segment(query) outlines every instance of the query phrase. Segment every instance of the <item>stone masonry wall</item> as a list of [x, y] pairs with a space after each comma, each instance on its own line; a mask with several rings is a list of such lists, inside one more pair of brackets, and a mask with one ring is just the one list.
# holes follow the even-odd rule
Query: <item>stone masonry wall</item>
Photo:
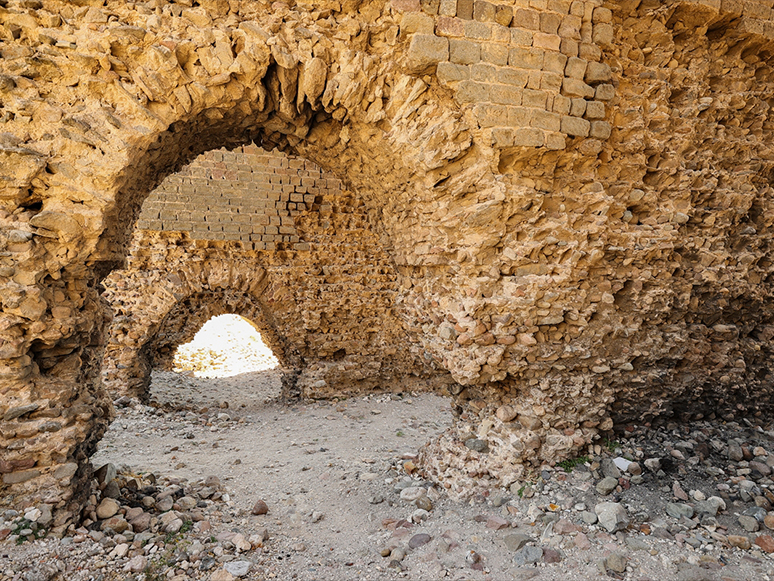
[[233, 151], [215, 150], [203, 154], [186, 167], [164, 179], [143, 204], [137, 225], [140, 230], [189, 232], [193, 240], [240, 240], [247, 249], [270, 250], [280, 243], [283, 247], [301, 249], [305, 247], [295, 228], [294, 218], [320, 201], [324, 195], [333, 194], [341, 189], [341, 182], [332, 175], [324, 175], [317, 164], [298, 158], [290, 158], [277, 152], [267, 152], [251, 144]]
[[[410, 360], [451, 375], [456, 424], [421, 454], [421, 468], [459, 495], [479, 485], [508, 485], [521, 477], [527, 465], [573, 456], [618, 422], [661, 415], [742, 414], [754, 419], [774, 411], [774, 292], [772, 226], [774, 211], [774, 27], [773, 0], [529, 0], [489, 2], [418, 0], [199, 0], [195, 2], [8, 0], [0, 3], [0, 368], [0, 491], [6, 504], [50, 503], [59, 527], [80, 507], [91, 454], [111, 415], [109, 398], [98, 378], [108, 316], [99, 281], [123, 263], [143, 200], [163, 179], [208, 150], [254, 144], [307, 158], [348, 184], [350, 211], [336, 219], [368, 220], [368, 250], [342, 225], [332, 237], [315, 207], [295, 217], [295, 230], [311, 249], [250, 249], [267, 273], [251, 292], [256, 270], [227, 256], [240, 241], [208, 241], [196, 261], [182, 236], [162, 232], [140, 250], [152, 273], [166, 260], [169, 272], [133, 284], [158, 289], [159, 306], [207, 281], [203, 293], [219, 294], [225, 283], [268, 302], [262, 312], [282, 314], [274, 326], [310, 361], [339, 342], [339, 315], [376, 354], [381, 317], [359, 321], [371, 310], [368, 275], [350, 286], [349, 264], [374, 264], [370, 274], [390, 281], [377, 312], [391, 312], [405, 334]], [[330, 298], [315, 294], [321, 279], [332, 285]], [[333, 299], [337, 314], [329, 319], [326, 303]]]
[[144, 202], [132, 241], [126, 268], [114, 271], [104, 282], [105, 295], [114, 312], [103, 362], [103, 382], [113, 395], [147, 396], [151, 367], [169, 365], [176, 346], [190, 339], [210, 317], [230, 313], [239, 314], [254, 322], [284, 367], [289, 393], [318, 398], [352, 391], [417, 389], [450, 381], [447, 374], [424, 363], [416, 341], [411, 341], [397, 316], [397, 274], [373, 233], [367, 210], [337, 180], [314, 163], [276, 151], [268, 152], [253, 146], [204, 153], [178, 172], [165, 178]]
[[610, 66], [601, 62], [603, 48], [609, 47], [613, 40], [612, 11], [597, 1], [570, 0], [493, 2], [470, 1], [402, 2], [408, 12], [402, 21], [401, 34], [411, 35], [408, 58], [418, 71], [431, 62], [436, 65], [439, 82], [453, 91], [456, 101], [462, 105], [472, 104], [475, 117], [482, 128], [490, 128], [491, 139], [498, 147], [525, 146], [565, 149], [567, 137], [609, 138], [611, 130], [604, 105], [616, 96]]

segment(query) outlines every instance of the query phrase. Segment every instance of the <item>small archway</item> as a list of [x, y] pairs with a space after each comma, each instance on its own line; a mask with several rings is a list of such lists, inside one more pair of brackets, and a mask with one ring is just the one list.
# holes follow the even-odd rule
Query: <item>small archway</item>
[[243, 373], [277, 369], [281, 363], [265, 340], [258, 326], [243, 316], [232, 314], [215, 315], [205, 322], [190, 341], [178, 345], [174, 352], [171, 365], [173, 371], [190, 374], [197, 377], [229, 377]]

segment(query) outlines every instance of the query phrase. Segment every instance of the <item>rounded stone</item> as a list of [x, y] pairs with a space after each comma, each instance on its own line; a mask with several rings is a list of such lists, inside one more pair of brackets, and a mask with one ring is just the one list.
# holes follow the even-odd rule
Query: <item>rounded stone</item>
[[252, 508], [251, 513], [254, 515], [263, 515], [267, 514], [269, 510], [266, 502], [262, 500], [258, 500]]
[[749, 532], [757, 532], [759, 529], [759, 524], [758, 520], [753, 517], [745, 515], [741, 515], [738, 519], [739, 525], [745, 530]]
[[409, 548], [414, 549], [418, 548], [430, 542], [432, 538], [429, 534], [425, 533], [420, 533], [411, 537], [408, 544]]
[[107, 519], [117, 514], [120, 508], [120, 504], [114, 499], [110, 498], [104, 498], [98, 506], [96, 510], [96, 514], [99, 519]]

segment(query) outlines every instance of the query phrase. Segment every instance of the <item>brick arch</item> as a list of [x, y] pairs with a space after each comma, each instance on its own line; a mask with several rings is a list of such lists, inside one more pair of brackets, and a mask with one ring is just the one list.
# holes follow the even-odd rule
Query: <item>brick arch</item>
[[[128, 271], [119, 284], [112, 285], [106, 296], [114, 312], [102, 370], [103, 383], [114, 397], [124, 395], [147, 398], [151, 368], [163, 361], [167, 351], [167, 358], [174, 354], [174, 348], [190, 339], [208, 319], [221, 314], [238, 314], [252, 321], [265, 336], [267, 344], [288, 369], [293, 370], [299, 366], [299, 357], [293, 348], [280, 338], [272, 323], [271, 315], [266, 315], [262, 295], [269, 284], [265, 271], [254, 263], [233, 261], [227, 258], [216, 259], [210, 258], [199, 261], [192, 259], [178, 265], [174, 271]], [[152, 293], [142, 292], [151, 280], [153, 289]]]
[[198, 293], [178, 302], [160, 324], [158, 332], [148, 344], [147, 350], [151, 367], [172, 370], [174, 357], [178, 347], [190, 342], [208, 321], [222, 315], [238, 315], [245, 319], [254, 329], [260, 333], [263, 341], [271, 350], [282, 366], [292, 368], [291, 360], [299, 358], [297, 354], [286, 355], [285, 349], [275, 330], [270, 327], [263, 313], [264, 308], [254, 296], [232, 291]]
[[[754, 412], [770, 409], [774, 378], [767, 370], [772, 326], [770, 261], [772, 200], [767, 161], [771, 140], [766, 111], [773, 92], [771, 9], [754, 2], [667, 2], [656, 11], [646, 3], [557, 0], [522, 9], [513, 2], [325, 1], [251, 2], [203, 0], [191, 8], [169, 2], [154, 12], [144, 3], [108, 0], [100, 6], [49, 0], [33, 12], [10, 0], [0, 13], [5, 50], [0, 65], [3, 92], [0, 202], [3, 245], [0, 374], [2, 390], [2, 502], [52, 504], [59, 524], [77, 512], [91, 454], [112, 412], [98, 377], [107, 311], [98, 291], [99, 280], [123, 261], [131, 226], [145, 196], [161, 179], [205, 150], [253, 143], [302, 155], [339, 176], [357, 193], [396, 269], [398, 286], [393, 305], [420, 358], [453, 374], [461, 421], [443, 445], [465, 460], [458, 466], [427, 463], [437, 476], [484, 473], [505, 485], [520, 475], [525, 461], [561, 459], [611, 426], [614, 402], [623, 417], [635, 417], [675, 401], [687, 412], [739, 405]], [[472, 434], [488, 437], [494, 453], [482, 460], [460, 446], [460, 438]]]

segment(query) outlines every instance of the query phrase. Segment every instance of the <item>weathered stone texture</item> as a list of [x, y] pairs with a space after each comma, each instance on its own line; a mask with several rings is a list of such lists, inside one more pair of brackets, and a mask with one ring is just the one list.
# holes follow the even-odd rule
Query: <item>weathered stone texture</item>
[[[530, 460], [553, 461], [573, 453], [618, 420], [664, 413], [762, 413], [772, 410], [771, 196], [772, 9], [768, 2], [535, 1], [442, 3], [394, 0], [204, 2], [197, 6], [160, 2], [67, 2], [43, 0], [35, 5], [9, 0], [0, 7], [2, 126], [0, 137], [0, 414], [4, 502], [50, 502], [60, 522], [78, 505], [79, 482], [88, 477], [86, 461], [110, 418], [110, 404], [98, 377], [108, 310], [98, 292], [100, 279], [122, 263], [142, 200], [166, 177], [205, 151], [253, 144], [301, 155], [339, 177], [363, 209], [397, 276], [392, 305], [412, 348], [429, 365], [447, 370], [456, 382], [456, 427], [424, 452], [423, 466], [457, 493], [466, 479], [509, 485]], [[488, 452], [475, 452], [462, 444], [470, 436], [487, 441]], [[516, 419], [505, 423], [494, 414], [502, 404], [512, 407]], [[81, 466], [75, 475], [61, 469], [74, 462]]]
[[[114, 312], [103, 363], [103, 383], [115, 395], [146, 396], [152, 367], [169, 367], [177, 346], [188, 341], [213, 316], [229, 313], [240, 314], [254, 323], [287, 372], [289, 390], [307, 397], [322, 397], [375, 388], [386, 390], [420, 389], [454, 382], [443, 369], [423, 359], [417, 341], [408, 335], [397, 312], [398, 276], [372, 229], [365, 206], [333, 177], [311, 162], [277, 152], [258, 154], [253, 147], [229, 152], [215, 151], [204, 154], [165, 181], [145, 200], [131, 245], [126, 268], [115, 271], [103, 281], [105, 296]], [[278, 217], [290, 219], [287, 234], [265, 234], [264, 221]], [[225, 242], [223, 226], [244, 215], [231, 241]]]

